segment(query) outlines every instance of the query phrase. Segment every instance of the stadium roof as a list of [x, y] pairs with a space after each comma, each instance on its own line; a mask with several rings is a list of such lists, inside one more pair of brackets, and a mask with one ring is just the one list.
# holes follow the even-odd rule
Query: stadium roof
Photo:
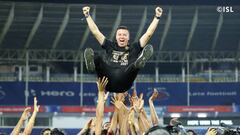
[[[30, 50], [52, 52], [57, 51], [63, 51], [80, 52], [87, 47], [91, 47], [97, 50], [101, 50], [97, 42], [89, 31], [86, 22], [82, 13], [82, 7], [86, 4], [54, 3], [28, 2], [14, 2], [2, 1], [0, 4], [0, 50], [8, 50], [19, 51]], [[229, 12], [217, 11], [218, 6], [212, 5], [208, 6], [204, 5], [164, 5], [162, 7], [164, 11], [157, 29], [149, 43], [153, 44], [155, 52], [159, 56], [161, 55], [156, 52], [201, 52], [231, 52], [232, 55], [239, 58], [240, 44], [240, 5], [231, 6], [233, 12]], [[131, 41], [136, 41], [146, 30], [153, 18], [154, 14], [155, 5], [117, 5], [91, 4], [91, 14], [100, 30], [106, 37], [114, 40], [114, 35], [117, 25], [126, 25], [130, 29], [131, 35]]]
[[176, 0], [138, 0], [130, 0], [132, 1], [126, 0], [119, 0], [115, 1], [111, 0], [74, 0], [2, 0], [4, 1], [29, 2], [38, 2], [57, 3], [69, 3], [88, 4], [100, 4], [121, 5], [223, 5], [227, 6], [232, 5], [240, 5], [240, 1], [238, 0], [210, 0], [180, 0], [182, 1]]

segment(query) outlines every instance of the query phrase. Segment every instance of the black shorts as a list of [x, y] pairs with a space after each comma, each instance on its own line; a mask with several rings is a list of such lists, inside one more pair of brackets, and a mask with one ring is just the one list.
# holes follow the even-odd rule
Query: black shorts
[[94, 60], [96, 68], [97, 76], [101, 78], [104, 76], [108, 77], [109, 82], [108, 83], [106, 87], [106, 91], [118, 93], [122, 93], [127, 91], [131, 88], [136, 77], [139, 71], [139, 69], [135, 68], [133, 63], [129, 65], [122, 67], [112, 67], [107, 60], [102, 58], [104, 57], [99, 55], [94, 55]]

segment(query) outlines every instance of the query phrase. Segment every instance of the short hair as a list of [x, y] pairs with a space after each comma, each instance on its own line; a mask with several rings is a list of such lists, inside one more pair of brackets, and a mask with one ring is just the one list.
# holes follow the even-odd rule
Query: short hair
[[41, 131], [41, 135], [43, 135], [44, 132], [50, 130], [51, 132], [51, 129], [50, 128], [46, 128]]
[[65, 135], [67, 134], [63, 131], [57, 128], [54, 128], [51, 133], [51, 135]]
[[118, 26], [117, 29], [117, 30], [122, 29], [127, 30], [130, 34], [130, 32], [127, 26], [121, 25], [122, 26]]
[[170, 134], [165, 128], [158, 126], [154, 126], [150, 128], [144, 135], [170, 135]]
[[123, 25], [119, 26], [118, 26], [117, 30], [120, 29], [127, 29], [128, 31], [128, 27]]
[[197, 135], [195, 131], [190, 129], [186, 131], [188, 132], [192, 132], [194, 134], [192, 135]]
[[108, 131], [107, 129], [103, 129], [101, 132], [101, 135], [107, 135]]

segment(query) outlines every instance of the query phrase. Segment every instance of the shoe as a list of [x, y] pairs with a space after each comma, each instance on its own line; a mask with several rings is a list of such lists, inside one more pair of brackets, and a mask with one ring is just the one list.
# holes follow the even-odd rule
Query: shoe
[[145, 64], [150, 58], [153, 54], [153, 49], [152, 45], [149, 44], [145, 46], [142, 51], [140, 55], [135, 62], [136, 63], [134, 63], [136, 68], [142, 68], [146, 65]]
[[94, 56], [94, 52], [92, 48], [86, 48], [84, 52], [84, 60], [85, 58], [86, 67], [89, 72], [91, 72], [95, 71]]

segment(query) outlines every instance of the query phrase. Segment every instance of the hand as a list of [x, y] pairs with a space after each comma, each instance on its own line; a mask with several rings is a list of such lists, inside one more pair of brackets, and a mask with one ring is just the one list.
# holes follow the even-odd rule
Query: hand
[[104, 92], [106, 86], [108, 82], [108, 78], [104, 76], [102, 79], [100, 77], [97, 82], [98, 90], [100, 92]]
[[140, 94], [138, 98], [136, 91], [137, 90], [134, 90], [132, 96], [129, 96], [129, 99], [131, 104], [135, 110], [135, 111], [139, 113], [143, 108], [144, 102], [143, 97], [143, 93]]
[[29, 117], [31, 109], [32, 108], [28, 107], [26, 108], [25, 108], [22, 114], [21, 118], [24, 120], [25, 120]]
[[206, 133], [205, 135], [217, 135], [217, 133], [216, 129], [212, 128], [209, 128]]
[[142, 92], [139, 97], [136, 102], [135, 102], [133, 106], [136, 112], [139, 113], [140, 113], [143, 108], [144, 104], [143, 95]]
[[40, 107], [40, 105], [37, 105], [37, 99], [38, 98], [34, 97], [34, 112], [38, 112]]
[[113, 97], [110, 99], [112, 99], [111, 103], [118, 109], [120, 109], [122, 107], [123, 103], [116, 98], [118, 97]]
[[136, 97], [137, 96], [137, 92], [135, 88], [133, 90], [132, 97]]
[[92, 118], [87, 122], [87, 126], [89, 129], [92, 123], [94, 118]]
[[162, 9], [161, 7], [156, 7], [155, 12], [155, 16], [157, 17], [161, 17], [162, 15], [163, 10]]
[[138, 99], [137, 93], [135, 88], [134, 90], [133, 88], [133, 92], [131, 96], [129, 93], [129, 99], [131, 106], [135, 105]]
[[89, 123], [90, 125], [89, 129], [90, 128], [95, 128], [96, 124], [96, 117], [95, 117], [91, 119], [91, 123]]
[[134, 124], [134, 109], [132, 108], [131, 107], [130, 112], [128, 116], [128, 123], [130, 124]]
[[82, 8], [83, 12], [83, 13], [85, 16], [86, 17], [90, 16], [89, 15], [90, 7], [86, 6]]
[[149, 99], [149, 101], [153, 101], [158, 97], [158, 93], [157, 89], [154, 89], [154, 91], [152, 95]]
[[144, 103], [143, 97], [143, 93], [142, 92], [139, 96], [138, 103], [138, 109], [141, 110], [143, 109]]

